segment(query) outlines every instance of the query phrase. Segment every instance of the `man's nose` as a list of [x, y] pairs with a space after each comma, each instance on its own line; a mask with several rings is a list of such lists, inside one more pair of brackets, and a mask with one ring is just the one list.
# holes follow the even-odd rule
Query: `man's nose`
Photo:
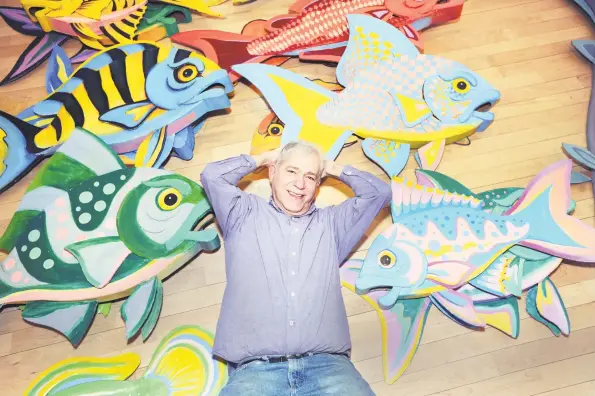
[[302, 177], [297, 177], [295, 181], [295, 184], [297, 188], [302, 189], [305, 187], [305, 183]]

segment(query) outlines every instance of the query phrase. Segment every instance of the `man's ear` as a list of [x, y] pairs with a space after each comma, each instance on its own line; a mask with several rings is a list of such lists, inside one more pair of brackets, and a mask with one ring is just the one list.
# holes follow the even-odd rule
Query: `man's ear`
[[275, 164], [270, 164], [268, 167], [269, 179], [272, 181], [273, 178], [276, 170]]

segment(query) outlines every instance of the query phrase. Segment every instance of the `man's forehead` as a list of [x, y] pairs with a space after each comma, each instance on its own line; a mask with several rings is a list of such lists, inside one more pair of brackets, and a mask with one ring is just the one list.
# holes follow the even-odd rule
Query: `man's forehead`
[[297, 151], [289, 153], [284, 160], [282, 166], [285, 168], [293, 167], [298, 169], [305, 173], [308, 172], [318, 173], [320, 170], [320, 159], [316, 154], [312, 153], [307, 153]]

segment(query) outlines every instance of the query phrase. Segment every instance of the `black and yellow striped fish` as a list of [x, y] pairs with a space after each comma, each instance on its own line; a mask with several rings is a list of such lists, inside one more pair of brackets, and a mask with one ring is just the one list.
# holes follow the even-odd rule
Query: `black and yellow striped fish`
[[[128, 153], [126, 159], [138, 166], [160, 166], [174, 149], [174, 141], [178, 138], [176, 147], [180, 147], [179, 133], [193, 146], [193, 124], [207, 112], [229, 107], [230, 103], [227, 95], [233, 88], [226, 71], [198, 53], [154, 43], [140, 42], [132, 44], [119, 45], [94, 55], [69, 76], [69, 60], [63, 50], [57, 49], [50, 62], [51, 71], [48, 86], [57, 88], [43, 100], [15, 117], [7, 114], [0, 114], [0, 130], [4, 131], [8, 149], [0, 150], [4, 155], [0, 160], [7, 167], [0, 176], [0, 190], [24, 172], [37, 157], [50, 155], [56, 147], [66, 141], [77, 128], [92, 132], [121, 154]], [[22, 157], [32, 157], [24, 161]]]

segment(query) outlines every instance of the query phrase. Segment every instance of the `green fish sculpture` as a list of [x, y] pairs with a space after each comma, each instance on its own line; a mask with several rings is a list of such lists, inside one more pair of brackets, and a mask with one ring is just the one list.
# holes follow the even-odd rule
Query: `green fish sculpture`
[[163, 169], [125, 167], [120, 158], [101, 139], [79, 128], [44, 165], [32, 182], [0, 242], [0, 250], [9, 255], [0, 263], [0, 307], [9, 304], [25, 304], [21, 316], [28, 322], [61, 332], [76, 347], [82, 340], [94, 318], [99, 304], [129, 297], [121, 307], [128, 340], [140, 332], [144, 341], [155, 327], [162, 307], [163, 293], [161, 281], [180, 268], [202, 251], [213, 251], [221, 245], [216, 229], [204, 229], [212, 217], [212, 209], [201, 186], [192, 180]]

